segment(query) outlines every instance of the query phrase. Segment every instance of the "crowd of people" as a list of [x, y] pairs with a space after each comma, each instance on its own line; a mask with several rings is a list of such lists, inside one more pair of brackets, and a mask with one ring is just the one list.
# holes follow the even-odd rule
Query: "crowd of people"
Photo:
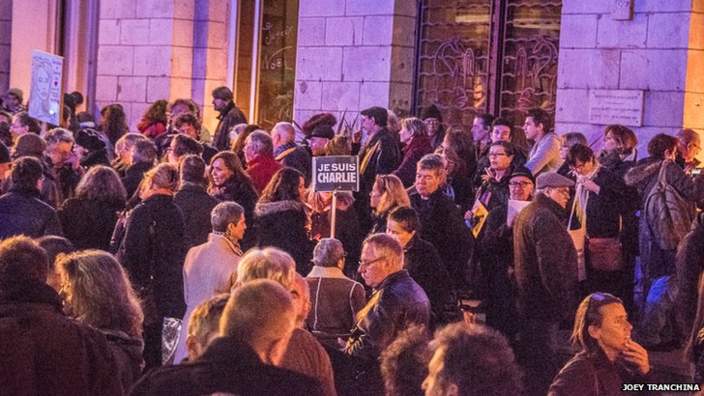
[[[213, 132], [204, 127], [200, 106], [190, 99], [158, 100], [147, 109], [134, 132], [130, 130], [120, 103], [101, 108], [99, 119], [78, 110], [84, 99], [78, 91], [64, 96], [63, 126], [42, 125], [25, 111], [21, 90], [11, 88], [3, 98], [0, 113], [0, 280], [0, 383], [7, 394], [109, 395], [201, 394], [402, 395], [601, 395], [618, 393], [624, 383], [656, 382], [647, 351], [683, 349], [694, 368], [692, 384], [704, 383], [704, 258], [701, 247], [704, 236], [704, 180], [697, 163], [701, 139], [690, 129], [655, 135], [647, 144], [648, 157], [639, 159], [637, 134], [623, 125], [607, 125], [598, 153], [580, 132], [555, 133], [549, 113], [539, 108], [527, 110], [523, 126], [488, 114], [477, 114], [470, 130], [445, 124], [437, 106], [425, 107], [419, 117], [402, 117], [380, 106], [361, 110], [359, 128], [341, 128], [334, 114], [318, 113], [301, 125], [283, 120], [268, 130], [247, 122], [227, 86], [211, 91], [218, 122]], [[314, 156], [355, 155], [359, 156], [359, 192], [317, 192], [311, 175]], [[558, 353], [559, 332], [571, 329], [575, 355], [568, 361]]]

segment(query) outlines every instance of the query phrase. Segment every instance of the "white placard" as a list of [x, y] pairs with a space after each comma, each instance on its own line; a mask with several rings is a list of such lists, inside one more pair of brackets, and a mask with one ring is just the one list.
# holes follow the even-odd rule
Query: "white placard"
[[60, 125], [61, 121], [62, 105], [62, 85], [63, 57], [36, 50], [32, 50], [32, 74], [31, 87], [28, 105], [28, 112], [31, 117], [54, 125]]
[[589, 122], [592, 124], [606, 125], [611, 124], [619, 124], [627, 126], [642, 126], [643, 112], [643, 99], [644, 95], [642, 90], [590, 90], [589, 95]]
[[507, 207], [507, 226], [511, 227], [517, 215], [527, 206], [532, 202], [530, 201], [525, 201], [513, 200], [509, 199]]

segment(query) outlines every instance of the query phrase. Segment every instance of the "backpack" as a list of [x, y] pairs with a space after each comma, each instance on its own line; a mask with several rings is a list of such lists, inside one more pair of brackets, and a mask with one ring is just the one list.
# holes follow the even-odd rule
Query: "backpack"
[[675, 250], [682, 239], [690, 230], [694, 214], [691, 205], [680, 195], [678, 191], [665, 180], [666, 168], [670, 161], [662, 161], [656, 183], [646, 196], [644, 207], [646, 221], [654, 242], [663, 250]]

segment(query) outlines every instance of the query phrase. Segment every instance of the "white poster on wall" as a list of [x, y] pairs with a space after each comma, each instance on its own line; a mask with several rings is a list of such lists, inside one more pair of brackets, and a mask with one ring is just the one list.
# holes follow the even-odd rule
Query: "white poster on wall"
[[62, 108], [62, 85], [63, 57], [37, 50], [32, 50], [32, 66], [30, 94], [28, 105], [28, 112], [31, 117], [44, 122], [55, 125], [60, 125]]

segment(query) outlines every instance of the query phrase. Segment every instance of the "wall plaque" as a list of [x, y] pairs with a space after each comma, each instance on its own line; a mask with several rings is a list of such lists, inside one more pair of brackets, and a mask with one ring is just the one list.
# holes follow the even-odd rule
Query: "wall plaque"
[[643, 114], [643, 90], [590, 90], [589, 95], [589, 122], [592, 124], [606, 125], [611, 124], [619, 124], [627, 126], [642, 126]]

